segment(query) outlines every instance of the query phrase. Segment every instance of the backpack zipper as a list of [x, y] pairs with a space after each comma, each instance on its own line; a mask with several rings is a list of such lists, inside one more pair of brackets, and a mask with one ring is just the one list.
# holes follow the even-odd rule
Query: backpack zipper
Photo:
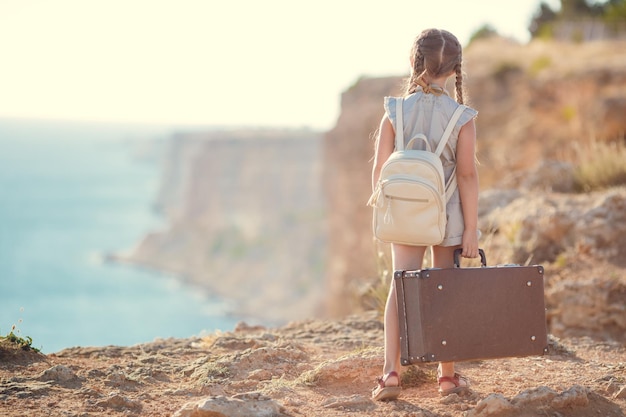
[[385, 195], [385, 197], [391, 200], [396, 200], [412, 202], [419, 202], [426, 203], [430, 201], [429, 199], [412, 198], [400, 197], [395, 196]]
[[[382, 182], [380, 191], [385, 199], [395, 199], [400, 200], [413, 201], [408, 197], [401, 197], [389, 195], [384, 192], [384, 188], [395, 180], [400, 180], [412, 183], [423, 186], [431, 191], [438, 206], [439, 210], [443, 210], [443, 203], [441, 198], [437, 198], [440, 194], [435, 187], [428, 182], [408, 176], [402, 175], [397, 175], [389, 178]], [[418, 202], [422, 199], [413, 199]], [[429, 202], [428, 198], [423, 202]]]

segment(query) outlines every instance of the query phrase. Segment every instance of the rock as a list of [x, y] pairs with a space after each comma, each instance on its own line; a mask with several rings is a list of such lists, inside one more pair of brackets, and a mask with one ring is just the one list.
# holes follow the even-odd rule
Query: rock
[[[480, 220], [480, 228], [494, 231], [504, 236], [513, 250], [511, 262], [524, 263], [530, 258], [533, 263], [552, 262], [569, 248], [581, 254], [587, 254], [603, 260], [622, 262], [620, 255], [626, 251], [626, 188], [618, 187], [609, 191], [575, 195], [563, 194], [541, 194], [526, 192], [514, 199], [506, 207], [501, 205], [490, 211], [483, 208], [484, 215]], [[511, 191], [502, 190], [502, 201], [506, 201], [510, 197]], [[498, 196], [492, 190], [489, 200], [497, 200]]]
[[14, 396], [17, 398], [30, 398], [34, 397], [45, 396], [49, 394], [51, 387], [51, 382], [27, 382], [25, 383], [16, 381], [0, 385], [0, 399], [4, 396]]
[[252, 339], [232, 336], [220, 336], [213, 342], [213, 346], [227, 348], [233, 350], [242, 350], [258, 346], [258, 342]]
[[322, 407], [327, 408], [344, 409], [348, 411], [354, 411], [358, 410], [362, 411], [374, 409], [376, 406], [369, 398], [362, 395], [353, 395], [348, 397], [336, 397], [330, 398], [322, 402]]
[[136, 381], [129, 378], [124, 372], [120, 371], [112, 371], [106, 378], [106, 385], [117, 388], [125, 390], [131, 390], [135, 388], [139, 383]]
[[136, 412], [140, 411], [142, 408], [141, 402], [131, 400], [128, 398], [116, 393], [114, 393], [107, 398], [96, 402], [95, 405], [99, 407], [110, 408], [116, 410], [128, 410]]
[[70, 381], [78, 377], [66, 366], [62, 365], [57, 365], [44, 371], [40, 376], [40, 380], [45, 381], [50, 381], [65, 382]]
[[523, 196], [523, 193], [518, 190], [510, 189], [489, 189], [480, 193], [479, 198], [479, 205], [478, 210], [479, 218], [483, 218], [498, 209], [501, 209], [507, 206], [515, 200]]
[[79, 377], [68, 367], [63, 365], [56, 365], [46, 370], [40, 375], [39, 380], [42, 381], [52, 381], [60, 385], [65, 386], [73, 386], [80, 385], [81, 381]]
[[467, 413], [467, 417], [481, 417], [500, 416], [505, 415], [515, 408], [503, 395], [495, 393], [497, 394], [490, 394], [479, 402], [476, 407]]
[[544, 160], [527, 172], [523, 172], [523, 178], [520, 184], [522, 188], [532, 191], [554, 192], [565, 193], [573, 192], [575, 188], [575, 171], [574, 166], [570, 163], [552, 160]]
[[522, 407], [534, 405], [543, 405], [548, 404], [559, 394], [553, 390], [549, 388], [544, 386], [539, 387], [523, 391], [515, 397], [513, 398], [512, 403], [518, 407]]
[[235, 333], [242, 332], [249, 333], [254, 332], [265, 331], [266, 327], [265, 326], [257, 325], [250, 325], [244, 321], [239, 321], [235, 326], [233, 330]]
[[339, 382], [349, 383], [374, 381], [380, 370], [380, 358], [382, 354], [381, 349], [369, 349], [364, 351], [323, 362], [313, 370], [302, 375], [303, 381], [309, 383], [322, 384], [326, 383], [335, 384]]
[[261, 365], [268, 366], [274, 366], [283, 363], [297, 363], [307, 359], [307, 354], [296, 346], [272, 346], [270, 347], [263, 347], [256, 349], [247, 349], [240, 354], [238, 360], [240, 364], [250, 366], [256, 368]]
[[539, 192], [549, 192], [570, 193], [575, 191], [575, 169], [572, 163], [548, 159], [541, 161], [533, 167], [520, 171], [516, 171], [511, 173], [498, 183], [498, 187], [507, 188], [519, 188], [526, 191]]
[[462, 401], [460, 395], [455, 393], [454, 393], [441, 398], [440, 402], [443, 404], [448, 405], [460, 403]]
[[559, 410], [570, 408], [581, 407], [585, 407], [589, 404], [588, 391], [585, 387], [580, 386], [576, 385], [565, 391], [553, 398], [551, 402], [551, 406], [556, 409]]
[[570, 281], [564, 280], [556, 283], [550, 288], [546, 290], [546, 299], [549, 307], [552, 331], [556, 333], [577, 335], [588, 334], [592, 333], [603, 338], [609, 337], [622, 341], [626, 334], [626, 282], [621, 282], [609, 276], [602, 277], [592, 277], [586, 280]]
[[270, 398], [257, 393], [246, 393], [229, 398], [222, 396], [210, 397], [197, 401], [188, 403], [175, 413], [173, 417], [279, 417], [283, 416], [281, 406]]
[[589, 395], [589, 389], [578, 385], [575, 385], [565, 391], [559, 393], [547, 387], [542, 386], [526, 390], [517, 395], [510, 401], [501, 394], [490, 394], [479, 402], [474, 409], [467, 412], [467, 417], [504, 417], [512, 415], [566, 415], [573, 410], [595, 410], [598, 405], [590, 402]]
[[259, 381], [271, 380], [273, 375], [271, 371], [270, 370], [262, 369], [252, 370], [248, 375], [248, 379]]

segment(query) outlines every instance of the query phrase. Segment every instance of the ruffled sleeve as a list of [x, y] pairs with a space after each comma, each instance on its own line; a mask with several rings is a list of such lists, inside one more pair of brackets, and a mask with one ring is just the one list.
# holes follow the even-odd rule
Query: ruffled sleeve
[[390, 120], [395, 130], [396, 122], [396, 102], [397, 98], [388, 96], [384, 98], [384, 106], [385, 112], [387, 116]]
[[478, 113], [478, 111], [470, 107], [466, 107], [466, 108], [461, 116], [459, 120], [459, 126], [462, 126], [468, 122], [476, 117]]
[[470, 107], [466, 107], [456, 124], [452, 134], [453, 137], [458, 137], [459, 132], [462, 126], [463, 126], [478, 115], [478, 111]]

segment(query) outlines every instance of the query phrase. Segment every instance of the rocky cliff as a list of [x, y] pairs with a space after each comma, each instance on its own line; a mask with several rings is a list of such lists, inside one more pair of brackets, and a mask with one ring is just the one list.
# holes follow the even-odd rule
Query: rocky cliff
[[190, 132], [174, 135], [166, 146], [161, 190], [157, 199], [157, 206], [167, 220], [164, 230], [152, 232], [130, 252], [116, 258], [176, 274], [189, 283], [232, 302], [231, 313], [253, 322], [274, 323], [317, 315], [322, 295], [326, 240], [326, 205], [321, 182], [321, 135], [307, 130], [263, 130]]

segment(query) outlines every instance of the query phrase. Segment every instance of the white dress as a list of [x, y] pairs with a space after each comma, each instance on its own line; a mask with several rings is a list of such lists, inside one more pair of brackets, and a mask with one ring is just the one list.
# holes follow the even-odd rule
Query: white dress
[[[438, 96], [418, 90], [417, 92], [405, 97], [403, 105], [403, 134], [405, 145], [418, 133], [424, 134], [429, 140], [431, 149], [435, 149], [453, 113], [459, 105], [455, 100], [445, 94]], [[454, 246], [461, 245], [464, 226], [461, 201], [458, 186], [446, 206], [447, 220], [446, 230], [444, 239], [440, 246]], [[456, 147], [461, 127], [477, 116], [477, 111], [468, 107], [462, 114], [454, 128], [447, 144], [441, 156], [446, 183], [449, 179], [454, 169], [456, 162]], [[395, 127], [396, 122], [396, 97], [385, 97], [384, 102], [385, 113]], [[413, 148], [426, 147], [421, 142]]]

